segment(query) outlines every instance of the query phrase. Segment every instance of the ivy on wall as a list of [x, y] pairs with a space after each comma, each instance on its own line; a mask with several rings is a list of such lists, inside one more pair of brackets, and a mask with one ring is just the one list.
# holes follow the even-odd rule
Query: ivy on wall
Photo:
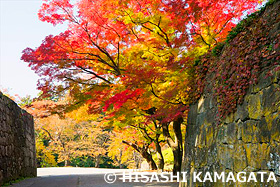
[[[280, 34], [277, 25], [280, 21], [280, 17], [276, 10], [272, 15], [263, 15], [266, 8], [276, 1], [271, 1], [257, 13], [252, 14], [242, 21], [229, 33], [225, 42], [219, 43], [216, 46], [213, 50], [196, 61], [196, 71], [198, 76], [196, 80], [199, 92], [198, 97], [203, 93], [207, 81], [211, 81], [213, 85], [213, 92], [217, 99], [218, 107], [218, 115], [219, 119], [223, 119], [229, 114], [236, 111], [237, 105], [242, 103], [247, 90], [251, 84], [257, 84], [257, 79], [261, 71], [268, 68], [275, 67], [272, 71], [278, 71], [280, 63]], [[271, 70], [268, 76], [272, 74]]]

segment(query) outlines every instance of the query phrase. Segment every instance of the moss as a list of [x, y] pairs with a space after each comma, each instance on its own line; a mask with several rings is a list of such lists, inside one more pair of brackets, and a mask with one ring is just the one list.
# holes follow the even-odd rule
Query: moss
[[247, 166], [247, 159], [246, 157], [244, 145], [240, 144], [237, 144], [235, 150], [235, 154], [233, 155], [234, 169], [236, 171], [240, 171], [244, 170]]
[[212, 128], [211, 126], [207, 128], [206, 139], [206, 143], [207, 147], [209, 147], [213, 144], [214, 138], [214, 131], [213, 126]]
[[254, 95], [250, 95], [248, 98], [248, 108], [249, 118], [254, 119], [261, 119], [262, 114], [263, 110], [262, 112], [261, 102], [262, 92], [257, 93], [259, 94]]
[[219, 43], [213, 48], [212, 53], [214, 56], [219, 56], [221, 53], [226, 43], [225, 42], [221, 42]]
[[264, 143], [262, 144], [247, 144], [245, 147], [248, 163], [248, 165], [252, 167], [252, 168], [259, 169], [263, 169], [261, 163], [269, 159], [270, 148], [269, 144]]
[[[273, 122], [278, 116], [278, 114], [276, 113], [274, 114], [272, 114], [265, 116], [265, 121], [268, 127], [268, 131], [269, 129], [271, 131], [273, 126], [272, 127]], [[274, 133], [276, 132], [271, 132], [273, 133]]]

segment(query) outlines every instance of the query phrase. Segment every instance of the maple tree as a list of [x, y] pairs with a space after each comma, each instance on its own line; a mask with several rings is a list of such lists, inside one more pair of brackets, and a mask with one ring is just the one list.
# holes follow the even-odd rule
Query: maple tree
[[56, 162], [53, 150], [50, 149], [43, 143], [47, 140], [46, 137], [42, 137], [42, 135], [37, 135], [36, 140], [36, 152], [37, 166], [40, 167], [53, 167], [57, 166], [57, 162]]
[[[162, 154], [161, 145], [165, 144], [165, 140], [161, 135], [161, 128], [154, 120], [153, 122], [144, 114], [148, 114], [145, 111], [129, 110], [124, 106], [111, 117], [105, 117], [107, 118], [102, 120], [109, 125], [114, 126], [114, 131], [119, 131], [118, 134], [123, 133], [124, 135], [118, 137], [123, 137], [121, 142], [127, 145], [132, 147], [135, 151], [141, 154], [147, 161], [152, 169], [164, 169], [164, 159]], [[154, 149], [160, 157], [157, 166], [155, 162], [152, 157], [151, 149]]]
[[109, 131], [101, 127], [98, 123], [95, 116], [84, 114], [85, 106], [81, 107], [78, 109], [64, 115], [60, 115], [52, 113], [54, 108], [58, 107], [60, 102], [56, 102], [49, 100], [38, 100], [40, 101], [35, 101], [30, 104], [25, 106], [25, 109], [35, 117], [35, 127], [37, 143], [36, 145], [38, 152], [38, 156], [41, 160], [41, 166], [51, 165], [51, 166], [55, 165], [54, 154], [58, 155], [57, 163], [64, 162], [66, 166], [70, 165], [72, 159], [82, 157], [89, 156], [95, 159], [95, 167], [99, 167], [101, 156], [107, 154], [107, 149], [110, 138]]
[[[50, 117], [37, 120], [39, 119], [36, 120], [36, 130], [41, 130], [45, 132], [50, 141], [49, 140], [50, 143], [48, 147], [55, 152], [59, 152], [58, 158], [58, 162], [65, 162], [65, 166], [66, 166], [70, 165], [70, 161], [73, 156], [74, 158], [74, 154], [80, 154], [79, 149], [76, 151], [77, 144], [75, 143], [79, 143], [74, 139], [77, 138], [78, 132], [76, 128], [75, 129], [75, 124], [69, 119], [61, 119], [56, 115], [52, 115], [54, 116], [48, 116]], [[87, 147], [88, 151], [92, 147]], [[83, 149], [83, 146], [81, 145], [80, 149]]]
[[[141, 160], [142, 162], [143, 158], [141, 154], [140, 147], [145, 143], [137, 133], [137, 131], [131, 131], [131, 129], [127, 128], [125, 129], [114, 129], [112, 133], [111, 140], [112, 140], [109, 147], [108, 148], [108, 156], [110, 156], [118, 164], [119, 168], [123, 168], [123, 164], [127, 164], [128, 162], [128, 167], [135, 168], [140, 168]], [[138, 151], [133, 148], [132, 144], [140, 149], [138, 149]], [[123, 146], [123, 141], [125, 141], [127, 146]]]
[[[249, 13], [254, 10], [259, 1], [253, 0], [247, 1], [207, 0], [203, 1], [193, 0], [177, 0], [173, 1], [145, 0], [134, 1], [130, 0], [123, 1], [81, 0], [74, 4], [67, 0], [46, 0], [39, 12], [39, 18], [55, 25], [64, 23], [68, 24], [68, 30], [56, 36], [47, 36], [41, 45], [35, 49], [28, 48], [23, 51], [22, 59], [27, 62], [32, 69], [42, 77], [38, 85], [45, 95], [52, 95], [69, 93], [72, 99], [69, 105], [78, 104], [77, 106], [87, 103], [91, 113], [104, 113], [108, 116], [120, 116], [122, 112], [126, 118], [133, 117], [130, 112], [134, 110], [138, 113], [145, 111], [146, 119], [139, 124], [156, 124], [167, 143], [172, 148], [174, 159], [174, 172], [180, 171], [182, 162], [183, 146], [182, 124], [188, 105], [198, 97], [197, 90], [193, 83], [197, 76], [194, 70], [194, 60], [220, 41], [224, 40], [228, 32], [243, 15], [245, 10]], [[145, 126], [137, 129], [144, 133]]]

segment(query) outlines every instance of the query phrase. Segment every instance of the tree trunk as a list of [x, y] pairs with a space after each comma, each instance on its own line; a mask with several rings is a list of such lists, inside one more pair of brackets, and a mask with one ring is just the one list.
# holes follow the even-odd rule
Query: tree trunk
[[155, 162], [152, 157], [152, 156], [148, 151], [148, 146], [139, 147], [139, 146], [133, 143], [125, 142], [127, 141], [121, 141], [124, 143], [132, 147], [138, 152], [139, 152], [144, 159], [146, 159], [146, 161], [147, 161], [149, 165], [152, 170], [157, 170], [157, 166]]
[[158, 167], [158, 169], [162, 170], [163, 172], [164, 168], [164, 159], [161, 148], [159, 141], [159, 136], [157, 136], [156, 139], [155, 143], [156, 147], [156, 150], [159, 156]]
[[173, 122], [173, 128], [175, 135], [175, 141], [177, 146], [173, 152], [176, 156], [176, 162], [175, 160], [175, 156], [174, 159], [174, 166], [173, 173], [176, 172], [180, 172], [181, 170], [182, 163], [183, 151], [183, 141], [182, 136], [181, 125], [183, 122], [183, 118], [181, 117], [179, 118]]
[[172, 147], [173, 157], [174, 157], [173, 170], [173, 174], [177, 174], [176, 173], [181, 171], [182, 159], [182, 152], [179, 148], [175, 146], [176, 147]]
[[122, 169], [123, 168], [122, 161], [122, 150], [120, 150], [120, 154], [118, 164], [119, 164], [119, 168]]
[[67, 166], [71, 166], [71, 162], [69, 160], [65, 160], [65, 166], [64, 164], [65, 168]]
[[181, 171], [182, 159], [183, 153], [182, 138], [181, 125], [183, 121], [183, 118], [181, 117], [173, 121], [173, 129], [175, 136], [175, 140], [173, 140], [169, 132], [169, 123], [164, 123], [162, 124], [163, 134], [164, 135], [169, 146], [172, 149], [174, 161], [173, 169], [173, 173], [176, 174], [176, 173]]
[[95, 168], [99, 168], [100, 166], [100, 155], [98, 155], [95, 160]]
[[140, 153], [143, 157], [144, 158], [145, 158], [148, 163], [150, 167], [150, 169], [155, 170], [157, 170], [157, 166], [154, 160], [153, 159], [151, 154], [146, 151], [142, 151], [142, 153]]
[[139, 169], [141, 164], [141, 160], [143, 160], [138, 156], [140, 155], [136, 155], [138, 154], [134, 151], [133, 152], [133, 159], [135, 163], [136, 168], [134, 169]]

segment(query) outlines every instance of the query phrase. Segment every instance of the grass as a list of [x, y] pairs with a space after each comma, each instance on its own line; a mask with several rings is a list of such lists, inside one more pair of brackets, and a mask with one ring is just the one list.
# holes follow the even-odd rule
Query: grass
[[22, 177], [18, 178], [14, 180], [12, 180], [3, 184], [3, 186], [9, 186], [13, 184], [17, 183], [26, 179], [27, 179], [32, 177]]

